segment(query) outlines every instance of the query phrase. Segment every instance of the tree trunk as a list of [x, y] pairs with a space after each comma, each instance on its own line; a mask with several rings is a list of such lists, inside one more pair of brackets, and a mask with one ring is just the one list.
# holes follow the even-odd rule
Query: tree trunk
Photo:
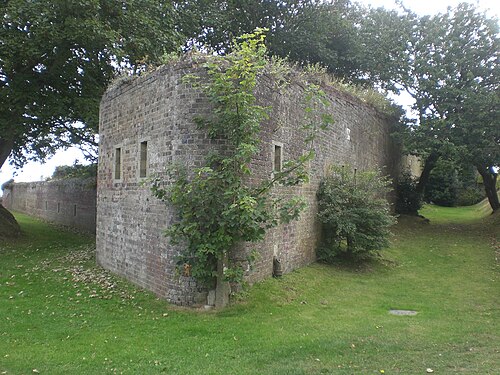
[[434, 152], [429, 155], [425, 161], [424, 167], [421, 174], [416, 187], [416, 192], [421, 199], [423, 196], [424, 190], [429, 180], [431, 171], [434, 169], [439, 158], [439, 153]]
[[483, 183], [488, 200], [491, 207], [494, 212], [500, 209], [500, 204], [498, 194], [496, 188], [497, 174], [489, 173], [488, 168], [485, 166], [480, 165], [476, 165], [476, 167], [483, 179]]
[[21, 232], [20, 226], [19, 225], [12, 214], [0, 204], [0, 239], [9, 238], [14, 238], [19, 236]]
[[216, 287], [215, 308], [224, 308], [229, 303], [230, 291], [230, 284], [225, 280], [224, 269], [228, 263], [228, 257], [225, 253], [217, 262], [217, 274]]
[[5, 162], [9, 156], [12, 150], [14, 143], [12, 140], [6, 139], [0, 137], [0, 170]]
[[[0, 238], [13, 238], [18, 237], [21, 232], [20, 227], [13, 215], [5, 208], [0, 204]], [[11, 140], [0, 137], [0, 170], [5, 162], [9, 156], [15, 143]], [[4, 181], [0, 181], [1, 184]]]

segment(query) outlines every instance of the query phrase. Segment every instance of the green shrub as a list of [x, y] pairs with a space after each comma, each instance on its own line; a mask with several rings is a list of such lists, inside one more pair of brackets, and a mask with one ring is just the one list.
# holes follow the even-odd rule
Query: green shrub
[[424, 200], [442, 206], [467, 206], [475, 204], [484, 199], [485, 195], [483, 188], [477, 185], [482, 184], [482, 180], [475, 169], [469, 165], [462, 165], [452, 160], [441, 159], [432, 171], [428, 182], [425, 188]]
[[390, 182], [387, 177], [382, 177], [378, 171], [370, 171], [358, 173], [349, 167], [333, 167], [328, 175], [320, 183], [318, 194], [318, 217], [322, 224], [323, 238], [322, 244], [317, 252], [318, 260], [330, 262], [336, 257], [343, 256], [352, 259], [364, 259], [379, 253], [377, 251], [389, 245], [389, 228], [395, 221], [394, 217], [390, 215], [389, 204], [385, 197], [389, 191]]
[[395, 209], [396, 213], [401, 214], [417, 214], [419, 209], [422, 207], [422, 202], [421, 198], [416, 189], [417, 185], [417, 179], [408, 172], [403, 172], [398, 179], [396, 183], [396, 204]]
[[457, 200], [457, 206], [468, 206], [476, 204], [485, 198], [484, 190], [474, 186], [475, 187], [469, 187], [459, 190]]
[[440, 159], [437, 163], [435, 168], [431, 171], [429, 179], [425, 187], [424, 198], [425, 202], [433, 203], [442, 206], [451, 207], [457, 205], [458, 191], [460, 186], [459, 184], [457, 168], [453, 162], [444, 159]]

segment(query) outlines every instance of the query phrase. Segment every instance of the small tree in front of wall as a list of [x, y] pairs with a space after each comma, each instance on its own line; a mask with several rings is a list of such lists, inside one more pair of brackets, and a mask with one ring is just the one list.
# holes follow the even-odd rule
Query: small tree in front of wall
[[395, 219], [390, 213], [389, 204], [386, 198], [389, 191], [390, 180], [386, 177], [382, 177], [378, 171], [370, 171], [360, 172], [348, 166], [332, 167], [327, 176], [321, 180], [318, 192], [318, 217], [322, 224], [323, 238], [322, 244], [318, 250], [318, 260], [330, 262], [337, 257], [343, 257], [355, 260], [365, 259], [377, 254], [382, 249], [389, 245], [389, 227], [395, 223]]
[[396, 182], [396, 197], [395, 210], [397, 214], [417, 215], [423, 204], [421, 196], [417, 190], [418, 179], [412, 175], [410, 171], [403, 171], [397, 179]]
[[267, 64], [263, 30], [258, 30], [254, 33], [241, 36], [239, 43], [235, 43], [232, 52], [223, 58], [207, 56], [204, 65], [209, 79], [195, 75], [186, 75], [184, 80], [203, 92], [212, 104], [212, 112], [206, 116], [194, 119], [198, 126], [206, 131], [211, 139], [224, 139], [229, 147], [223, 152], [213, 151], [208, 157], [204, 166], [188, 171], [182, 166], [173, 165], [169, 170], [171, 184], [159, 179], [152, 180], [152, 193], [174, 207], [180, 218], [165, 231], [174, 243], [182, 243], [183, 248], [178, 260], [178, 266], [188, 270], [192, 277], [209, 287], [216, 285], [216, 306], [223, 306], [226, 302], [219, 302], [219, 297], [228, 293], [227, 282], [241, 283], [244, 271], [240, 264], [232, 264], [230, 254], [236, 244], [246, 241], [255, 242], [262, 240], [267, 230], [281, 223], [285, 223], [297, 218], [305, 204], [300, 197], [284, 199], [269, 194], [275, 185], [293, 186], [309, 180], [306, 165], [315, 156], [312, 144], [317, 130], [332, 123], [331, 116], [324, 111], [328, 105], [323, 91], [316, 85], [305, 85], [303, 137], [309, 150], [297, 158], [283, 163], [282, 169], [255, 186], [245, 182], [252, 176], [251, 160], [259, 151], [259, 135], [261, 123], [268, 118], [269, 108], [258, 105], [254, 92], [259, 78]]

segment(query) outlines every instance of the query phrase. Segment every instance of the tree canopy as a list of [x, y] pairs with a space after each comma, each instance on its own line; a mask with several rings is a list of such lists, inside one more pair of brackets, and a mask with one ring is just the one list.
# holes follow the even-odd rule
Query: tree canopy
[[175, 27], [175, 10], [171, 2], [148, 0], [111, 1], [103, 0], [70, 1], [62, 0], [40, 0], [36, 1], [9, 0], [0, 2], [2, 21], [0, 35], [0, 168], [10, 154], [15, 165], [21, 166], [28, 158], [42, 160], [59, 148], [74, 144], [89, 145], [95, 144], [94, 136], [97, 130], [100, 99], [109, 81], [120, 71], [141, 69], [146, 63], [154, 63], [161, 55], [178, 47], [181, 41]]
[[474, 166], [483, 177], [486, 194], [494, 211], [500, 207], [495, 187], [496, 175], [488, 173], [488, 167], [500, 164], [500, 70], [500, 46], [498, 22], [481, 13], [471, 4], [463, 3], [454, 8], [448, 8], [447, 12], [431, 16], [419, 17], [407, 9], [400, 12], [377, 9], [368, 13], [361, 25], [365, 40], [365, 47], [372, 52], [364, 69], [385, 88], [396, 91], [406, 90], [415, 100], [414, 108], [418, 114], [418, 121], [410, 127], [406, 139], [406, 145], [409, 152], [423, 158], [425, 163], [419, 186], [422, 191], [430, 173], [439, 158], [453, 158]]
[[179, 3], [183, 13], [182, 31], [190, 40], [188, 47], [196, 47], [210, 49], [219, 54], [228, 54], [231, 50], [232, 40], [241, 34], [253, 32], [257, 28], [264, 28], [268, 30], [266, 41], [269, 54], [287, 58], [297, 63], [319, 63], [338, 76], [350, 80], [359, 79], [359, 54], [357, 50], [358, 44], [355, 23], [358, 8], [348, 0], [327, 1], [315, 0], [249, 0], [243, 1], [229, 0], [186, 0]]
[[74, 144], [94, 145], [98, 122], [98, 103], [109, 81], [120, 71], [136, 72], [160, 61], [161, 56], [182, 47], [186, 50], [194, 47], [222, 54], [230, 53], [232, 40], [239, 35], [252, 32], [258, 27], [269, 29], [266, 45], [270, 54], [288, 58], [300, 64], [319, 63], [340, 78], [350, 82], [373, 85], [396, 92], [404, 90], [414, 98], [418, 120], [407, 132], [406, 143], [408, 151], [426, 160], [419, 188], [424, 186], [431, 169], [440, 157], [455, 158], [475, 166], [485, 182], [486, 192], [494, 210], [500, 207], [495, 189], [496, 176], [488, 172], [488, 166], [500, 165], [499, 104], [499, 56], [498, 21], [481, 13], [471, 4], [463, 3], [440, 14], [421, 17], [402, 7], [398, 10], [365, 8], [348, 0], [177, 0], [173, 1], [135, 0], [114, 1], [102, 0], [40, 0], [34, 1], [8, 0], [0, 2], [3, 17], [0, 34], [0, 168], [10, 154], [14, 163], [21, 166], [28, 158], [42, 160], [59, 148]]

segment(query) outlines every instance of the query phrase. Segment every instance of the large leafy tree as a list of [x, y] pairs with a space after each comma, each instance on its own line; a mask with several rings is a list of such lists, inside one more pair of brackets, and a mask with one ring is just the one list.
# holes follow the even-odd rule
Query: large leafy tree
[[301, 63], [319, 63], [338, 78], [357, 83], [366, 81], [361, 69], [361, 62], [363, 58], [359, 37], [355, 25], [356, 21], [359, 16], [359, 8], [348, 0], [314, 2], [312, 6], [304, 8], [296, 17], [292, 17], [288, 26], [277, 30], [269, 41], [271, 53]]
[[180, 42], [174, 23], [174, 8], [171, 1], [139, 0], [110, 1], [106, 0], [2, 0], [0, 4], [2, 23], [0, 30], [0, 168], [9, 156], [20, 167], [28, 158], [42, 160], [59, 148], [74, 144], [94, 146], [98, 122], [99, 101], [109, 81], [119, 72], [125, 70], [132, 72], [142, 68], [148, 63], [154, 63], [163, 54], [177, 47]]
[[285, 57], [299, 63], [320, 63], [337, 76], [351, 80], [359, 78], [359, 66], [360, 58], [354, 21], [357, 17], [357, 8], [347, 0], [239, 0], [185, 0], [179, 2], [178, 8], [183, 10], [182, 28], [183, 33], [190, 36], [190, 46], [211, 49], [220, 55], [230, 53], [232, 40], [242, 34], [252, 32], [257, 28], [268, 28], [266, 43], [270, 55]]
[[460, 159], [462, 163], [474, 165], [483, 177], [486, 194], [493, 210], [498, 210], [500, 206], [495, 186], [497, 176], [488, 172], [489, 167], [500, 164], [499, 69], [500, 45], [497, 20], [491, 19], [479, 12], [473, 5], [463, 3], [454, 8], [449, 8], [447, 12], [433, 16], [418, 17], [409, 10], [399, 12], [380, 9], [371, 10], [360, 23], [367, 49], [372, 51], [364, 69], [385, 87], [394, 91], [405, 90], [414, 98], [414, 108], [418, 115], [418, 122], [410, 128], [406, 140], [409, 151], [424, 158], [424, 168], [418, 187], [419, 193], [423, 191], [431, 171], [440, 158]]

